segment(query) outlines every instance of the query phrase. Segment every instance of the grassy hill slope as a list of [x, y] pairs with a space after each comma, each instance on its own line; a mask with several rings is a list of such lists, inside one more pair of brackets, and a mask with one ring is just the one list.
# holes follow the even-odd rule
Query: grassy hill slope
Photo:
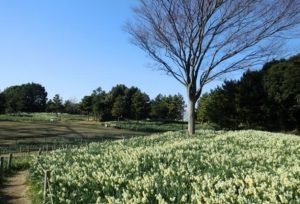
[[59, 150], [45, 156], [35, 159], [31, 171], [31, 179], [37, 181], [43, 181], [43, 168], [52, 170], [51, 175], [49, 197], [53, 199], [54, 203], [289, 203], [300, 203], [300, 138], [295, 136], [256, 131], [217, 132], [208, 130], [198, 132], [196, 136], [190, 137], [178, 132], [174, 133], [170, 132], [157, 135], [113, 142], [95, 143], [80, 149]]

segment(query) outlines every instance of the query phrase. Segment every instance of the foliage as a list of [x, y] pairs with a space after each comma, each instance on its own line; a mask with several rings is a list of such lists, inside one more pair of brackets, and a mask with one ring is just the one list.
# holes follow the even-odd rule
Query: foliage
[[158, 95], [157, 95], [155, 99], [152, 101], [151, 106], [151, 112], [150, 114], [151, 118], [160, 119], [167, 118], [168, 112], [168, 105], [166, 99], [168, 98], [160, 94]]
[[107, 96], [105, 92], [105, 91], [102, 90], [101, 87], [100, 87], [93, 91], [92, 98], [92, 108], [94, 115], [94, 117], [98, 119], [99, 121], [107, 119], [107, 115], [109, 114], [108, 103], [106, 102], [108, 102], [106, 98]]
[[47, 112], [55, 112], [57, 114], [63, 111], [63, 99], [59, 96], [61, 95], [57, 94], [53, 97], [53, 99], [48, 101], [47, 104]]
[[300, 55], [297, 55], [288, 60], [279, 62], [270, 67], [262, 69], [265, 73], [264, 80], [264, 86], [268, 94], [269, 98], [271, 98], [275, 106], [274, 109], [276, 108], [277, 116], [279, 122], [278, 126], [282, 129], [292, 129], [296, 126], [300, 131]]
[[208, 122], [209, 119], [207, 115], [208, 113], [208, 112], [207, 108], [209, 107], [209, 103], [210, 103], [212, 98], [210, 94], [206, 93], [204, 93], [199, 100], [197, 106], [197, 113], [196, 117], [198, 122], [203, 123]]
[[4, 112], [11, 113], [15, 113], [20, 111], [24, 109], [24, 102], [23, 98], [25, 97], [23, 92], [21, 86], [12, 86], [7, 88], [6, 88], [3, 93], [4, 95], [6, 104], [5, 105], [6, 111]]
[[84, 96], [79, 104], [74, 100], [68, 100], [64, 101], [58, 93], [51, 99], [47, 101], [47, 93], [41, 85], [33, 83], [26, 84], [8, 87], [4, 92], [0, 92], [0, 114], [7, 113], [14, 114], [14, 116], [2, 116], [2, 119], [15, 120], [15, 116], [25, 116], [25, 113], [40, 112], [56, 113], [56, 117], [59, 117], [58, 113], [81, 114], [88, 115], [88, 120], [91, 113], [94, 117], [94, 120], [107, 121], [117, 119], [126, 120], [130, 119], [137, 120], [151, 119], [172, 120], [182, 120], [184, 109], [184, 99], [180, 94], [174, 95], [164, 96], [160, 94], [154, 100], [150, 100], [149, 96], [136, 87], [127, 87], [123, 84], [119, 84], [115, 86], [107, 93], [100, 87], [94, 90], [91, 95]]
[[171, 120], [183, 120], [184, 109], [185, 103], [182, 95], [178, 94], [173, 96], [169, 95], [167, 99], [168, 109], [168, 116], [167, 118]]
[[126, 102], [124, 97], [120, 96], [117, 96], [115, 100], [112, 107], [111, 113], [114, 118], [123, 118], [123, 115], [126, 115], [127, 110], [126, 107]]
[[23, 85], [24, 93], [25, 98], [23, 99], [24, 101], [24, 109], [21, 111], [30, 112], [41, 112], [45, 111], [47, 98], [47, 93], [45, 89], [42, 85], [34, 83], [31, 83]]
[[43, 197], [39, 191], [40, 191], [40, 183], [38, 182], [31, 181], [27, 182], [28, 185], [27, 196], [29, 196], [31, 203], [32, 204], [39, 204], [43, 203]]
[[148, 95], [144, 93], [138, 92], [137, 92], [133, 94], [131, 102], [131, 112], [132, 118], [136, 119], [134, 120], [139, 120], [147, 118], [149, 113], [150, 107], [150, 99]]
[[90, 114], [93, 110], [93, 96], [84, 96], [82, 100], [81, 101], [80, 105], [79, 105], [81, 110], [86, 114], [89, 116]]
[[0, 185], [3, 181], [2, 179], [6, 180], [6, 177], [8, 177], [14, 174], [18, 171], [22, 170], [29, 169], [32, 159], [32, 158], [28, 156], [29, 157], [25, 157], [19, 156], [15, 157], [13, 156], [11, 164], [11, 166], [8, 170], [8, 157], [4, 157], [3, 170], [3, 175], [0, 177]]
[[7, 113], [26, 112], [40, 112], [45, 111], [47, 98], [47, 93], [42, 85], [34, 83], [27, 83], [29, 84], [24, 84], [17, 86], [12, 86], [5, 89], [3, 93], [5, 100], [5, 108]]
[[80, 105], [75, 101], [77, 100], [66, 100], [64, 103], [64, 111], [65, 113], [74, 114], [79, 114], [81, 113], [80, 109]]
[[0, 114], [6, 113], [5, 112], [5, 99], [4, 95], [0, 90]]
[[185, 122], [178, 122], [158, 121], [112, 121], [109, 123], [114, 124], [116, 124], [117, 127], [121, 129], [125, 129], [130, 130], [143, 132], [154, 133], [170, 131], [177, 131], [185, 129], [187, 127], [187, 123]]
[[136, 119], [145, 119], [148, 115], [149, 109], [148, 104], [149, 106], [149, 96], [141, 91], [139, 88], [135, 87], [131, 87], [129, 88], [124, 85], [120, 84], [112, 88], [110, 92], [108, 94], [108, 99], [112, 107], [111, 109], [111, 113], [113, 117], [113, 118], [117, 118]]
[[[179, 121], [161, 121], [153, 120], [155, 121], [149, 120], [140, 120], [136, 121], [132, 120], [123, 121], [119, 120], [121, 121], [112, 121], [106, 122], [104, 123], [108, 126], [115, 127], [119, 129], [123, 129], [141, 132], [146, 133], [158, 133], [172, 131], [182, 131], [186, 129], [187, 127], [187, 122]], [[208, 123], [201, 123], [203, 124], [196, 123], [196, 128], [199, 129], [212, 130], [216, 130], [220, 129], [219, 127], [214, 124]]]
[[239, 81], [226, 81], [223, 85], [202, 96], [198, 108], [198, 120], [205, 122], [212, 122], [217, 124], [224, 128], [229, 128], [233, 129], [242, 128], [247, 128], [289, 131], [295, 129], [299, 130], [300, 118], [300, 54], [287, 60], [273, 61], [265, 65], [262, 70], [256, 71], [246, 71]]
[[263, 83], [263, 73], [260, 71], [247, 71], [242, 77], [239, 82], [234, 85], [237, 90], [234, 94], [236, 98], [235, 102], [236, 108], [236, 113], [237, 112], [236, 116], [239, 123], [248, 128], [252, 128], [267, 127], [268, 123], [268, 119], [269, 115], [264, 113], [268, 108], [269, 100], [267, 96], [267, 93], [264, 88]]
[[35, 159], [31, 169], [31, 178], [37, 181], [43, 180], [43, 172], [42, 168], [51, 170], [50, 188], [51, 196], [55, 203], [261, 203], [265, 202], [272, 203], [300, 203], [299, 185], [300, 165], [299, 161], [300, 149], [300, 141], [298, 137], [290, 135], [274, 134], [266, 132], [255, 131], [222, 132], [210, 131], [199, 131], [193, 138], [179, 132], [175, 133], [170, 132], [145, 138], [137, 138], [123, 141], [99, 143], [95, 143], [83, 148], [60, 150]]
[[150, 116], [152, 119], [169, 120], [181, 120], [183, 119], [184, 105], [184, 101], [183, 97], [179, 94], [172, 96], [173, 95], [165, 96], [164, 96], [160, 94], [152, 101], [151, 106], [151, 111]]
[[200, 100], [198, 104], [198, 120], [202, 122], [212, 122], [217, 124], [222, 127], [231, 128], [237, 128], [237, 121], [236, 117], [237, 113], [235, 101], [237, 100], [235, 95], [237, 91], [237, 87], [235, 87], [236, 81], [225, 81], [222, 87], [218, 87], [209, 94], [205, 94]]
[[51, 113], [19, 113], [17, 114], [0, 114], [0, 121], [9, 121], [28, 122], [33, 122], [37, 121], [42, 122], [48, 122], [52, 120], [55, 121], [59, 121], [57, 120], [64, 121], [80, 121], [85, 120], [85, 117], [81, 115], [67, 114], [60, 114], [59, 117], [55, 114]]
[[[136, 90], [132, 86], [131, 91], [129, 91], [128, 87], [122, 84], [117, 84], [119, 85], [114, 86], [107, 95], [107, 100], [109, 104], [111, 118], [129, 118], [130, 111], [130, 107], [132, 92], [132, 90]], [[130, 93], [129, 95], [127, 94]]]
[[26, 157], [20, 156], [21, 157], [16, 156], [18, 157], [13, 157], [10, 171], [14, 172], [27, 169], [29, 168], [31, 163], [32, 159], [30, 156]]
[[119, 84], [115, 86], [107, 93], [100, 88], [94, 90], [91, 96], [85, 96], [82, 100], [80, 104], [81, 110], [86, 113], [93, 112], [94, 117], [101, 121], [113, 120], [115, 119], [120, 120], [126, 120], [130, 119], [137, 120], [141, 120], [149, 118], [155, 119], [170, 120], [181, 120], [183, 116], [184, 106], [184, 101], [183, 97], [179, 94], [172, 96], [173, 95], [165, 96], [159, 94], [155, 99], [151, 101], [149, 96], [136, 87], [129, 87], [129, 88], [122, 84]]

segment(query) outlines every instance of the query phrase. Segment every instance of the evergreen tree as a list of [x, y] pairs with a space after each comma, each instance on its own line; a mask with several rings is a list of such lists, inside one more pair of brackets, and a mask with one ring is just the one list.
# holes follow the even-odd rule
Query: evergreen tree
[[107, 100], [107, 94], [100, 87], [93, 91], [92, 98], [92, 108], [94, 115], [94, 119], [96, 119], [96, 118], [100, 121], [101, 121], [105, 120], [109, 118], [109, 110], [110, 112], [109, 106]]
[[22, 91], [24, 92], [23, 96], [25, 96], [23, 100], [24, 100], [24, 106], [23, 111], [28, 112], [44, 112], [46, 108], [47, 97], [47, 93], [45, 89], [42, 85], [34, 83], [27, 83], [29, 84], [21, 85], [21, 86]]
[[80, 108], [82, 112], [83, 110], [83, 112], [88, 115], [88, 121], [89, 119], [90, 114], [93, 110], [93, 96], [84, 96], [80, 104]]
[[150, 100], [148, 95], [139, 91], [137, 91], [132, 97], [131, 110], [131, 114], [133, 117], [133, 119], [138, 120], [147, 118], [149, 113], [150, 107]]
[[124, 97], [122, 96], [118, 96], [115, 100], [113, 104], [111, 112], [113, 117], [114, 117], [119, 120], [120, 119], [122, 119], [127, 112], [126, 107], [126, 101]]
[[265, 64], [261, 70], [257, 71], [247, 71], [238, 82], [225, 82], [223, 86], [216, 89], [205, 95], [200, 99], [203, 107], [198, 108], [198, 119], [201, 121], [207, 121], [216, 123], [222, 127], [231, 128], [248, 128], [274, 130], [289, 130], [300, 129], [300, 54], [287, 60], [273, 61]]
[[151, 106], [151, 111], [150, 115], [152, 119], [166, 120], [168, 116], [168, 105], [166, 99], [167, 98], [160, 94], [158, 95], [157, 95], [155, 99], [152, 101]]
[[5, 112], [5, 99], [4, 94], [0, 92], [0, 114], [6, 113]]
[[5, 103], [5, 108], [6, 112], [10, 113], [23, 112], [41, 112], [45, 111], [47, 98], [47, 93], [45, 89], [42, 85], [34, 83], [26, 83], [28, 84], [24, 84], [15, 86], [8, 87], [8, 88], [4, 90], [3, 94], [6, 102]]
[[53, 99], [48, 101], [47, 106], [47, 112], [55, 112], [56, 114], [57, 117], [58, 115], [58, 113], [62, 112], [64, 107], [63, 106], [63, 99], [59, 96], [61, 95], [57, 94], [53, 97]]
[[21, 87], [22, 86], [13, 86], [6, 88], [3, 93], [5, 98], [5, 112], [8, 113], [16, 113], [24, 110], [25, 104], [25, 94]]

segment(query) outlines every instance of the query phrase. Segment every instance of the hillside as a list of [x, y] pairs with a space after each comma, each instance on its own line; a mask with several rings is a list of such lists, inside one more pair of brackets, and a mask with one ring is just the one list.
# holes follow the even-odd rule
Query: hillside
[[96, 143], [77, 149], [58, 150], [50, 154], [35, 159], [31, 171], [31, 179], [38, 182], [43, 180], [43, 169], [51, 170], [50, 189], [48, 193], [49, 202], [52, 198], [54, 203], [263, 203], [300, 203], [300, 138], [296, 136], [279, 134], [257, 131], [234, 131], [230, 132], [200, 131], [196, 136], [188, 137], [181, 133], [174, 133], [170, 132], [162, 134], [114, 142]]

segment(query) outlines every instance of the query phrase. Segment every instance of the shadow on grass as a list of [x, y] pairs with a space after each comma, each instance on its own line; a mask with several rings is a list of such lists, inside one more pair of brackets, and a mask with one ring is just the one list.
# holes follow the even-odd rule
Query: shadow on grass
[[149, 133], [128, 130], [122, 129], [108, 128], [101, 126], [98, 124], [88, 124], [65, 122], [48, 123], [44, 122], [0, 122], [0, 153], [5, 154], [12, 152], [17, 152], [36, 151], [40, 148], [46, 145], [49, 145], [51, 150], [58, 147], [63, 144], [78, 145], [93, 142], [100, 142], [108, 140], [112, 140], [130, 138], [135, 136], [148, 135]]

